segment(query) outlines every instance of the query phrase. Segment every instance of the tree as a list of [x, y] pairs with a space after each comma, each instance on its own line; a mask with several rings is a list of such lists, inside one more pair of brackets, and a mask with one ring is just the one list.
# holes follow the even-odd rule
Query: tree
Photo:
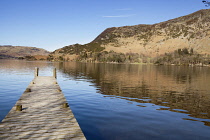
[[193, 48], [190, 49], [190, 54], [193, 54]]
[[190, 54], [189, 53], [189, 52], [187, 48], [184, 48], [183, 51], [184, 55]]
[[181, 55], [182, 50], [180, 49], [178, 49], [178, 54]]
[[210, 6], [210, 2], [206, 1], [202, 1], [205, 5], [206, 7]]

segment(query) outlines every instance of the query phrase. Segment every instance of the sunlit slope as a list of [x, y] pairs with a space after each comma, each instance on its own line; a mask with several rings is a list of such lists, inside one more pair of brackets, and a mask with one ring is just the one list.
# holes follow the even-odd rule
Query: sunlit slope
[[173, 19], [163, 22], [151, 25], [141, 25], [143, 24], [133, 26], [115, 27], [109, 28], [104, 31], [90, 43], [83, 45], [77, 44], [66, 46], [60, 49], [56, 50], [49, 55], [52, 60], [58, 60], [62, 59], [67, 60], [75, 60], [79, 56], [83, 58], [92, 58], [96, 53], [103, 52], [110, 52], [110, 51], [118, 53], [137, 53], [140, 55], [151, 57], [155, 57], [159, 55], [174, 51], [178, 49], [187, 48], [191, 49], [200, 54], [210, 54], [210, 9], [204, 9], [191, 14]]

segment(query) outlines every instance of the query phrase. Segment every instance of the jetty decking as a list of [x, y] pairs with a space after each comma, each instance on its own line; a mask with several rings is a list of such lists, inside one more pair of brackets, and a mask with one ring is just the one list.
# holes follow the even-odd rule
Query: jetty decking
[[4, 118], [0, 124], [0, 139], [12, 140], [19, 139], [33, 139], [46, 140], [51, 139], [49, 140], [57, 139], [84, 140], [86, 139], [70, 108], [67, 103], [66, 99], [63, 94], [57, 82], [56, 77], [56, 72], [54, 69], [54, 75], [48, 77], [42, 76], [38, 76], [38, 69], [36, 69], [34, 81], [33, 79], [26, 90], [22, 95], [15, 105], [10, 111], [6, 117]]

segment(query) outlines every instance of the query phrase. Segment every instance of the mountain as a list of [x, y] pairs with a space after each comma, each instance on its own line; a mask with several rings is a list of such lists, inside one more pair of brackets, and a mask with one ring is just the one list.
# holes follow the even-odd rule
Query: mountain
[[87, 44], [83, 45], [77, 44], [66, 46], [60, 49], [56, 50], [49, 55], [49, 59], [57, 61], [58, 60], [73, 61], [75, 60], [82, 61], [119, 62], [133, 61], [136, 62], [144, 62], [150, 59], [156, 58], [163, 55], [167, 53], [171, 53], [175, 51], [181, 51], [185, 49], [189, 52], [195, 52], [202, 55], [206, 54], [210, 54], [210, 9], [203, 9], [191, 14], [173, 19], [163, 22], [151, 25], [147, 25], [143, 24], [133, 26], [115, 27], [109, 28], [104, 31], [91, 42]]
[[5, 59], [12, 58], [16, 59], [19, 58], [23, 58], [27, 56], [40, 56], [38, 57], [42, 56], [45, 57], [49, 55], [50, 52], [49, 52], [46, 50], [40, 48], [32, 47], [19, 46], [3, 45], [4, 46], [0, 46], [0, 59]]

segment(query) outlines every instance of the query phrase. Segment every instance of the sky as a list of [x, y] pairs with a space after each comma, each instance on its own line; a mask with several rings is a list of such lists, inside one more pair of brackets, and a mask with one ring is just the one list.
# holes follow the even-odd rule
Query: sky
[[102, 32], [107, 28], [112, 27], [128, 26], [142, 24], [152, 24], [165, 21], [192, 13], [202, 9], [207, 9], [201, 0], [103, 0], [105, 1], [99, 0], [0, 0], [0, 45], [26, 46], [42, 48], [49, 51], [53, 51], [59, 48], [77, 43], [84, 44], [91, 42], [93, 40]]

